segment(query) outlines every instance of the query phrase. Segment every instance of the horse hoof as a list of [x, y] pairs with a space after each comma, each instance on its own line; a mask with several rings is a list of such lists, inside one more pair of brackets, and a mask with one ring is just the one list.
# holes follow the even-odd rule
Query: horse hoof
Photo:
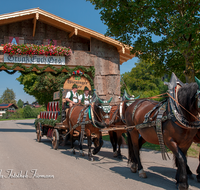
[[184, 187], [186, 186], [182, 184], [176, 184], [176, 188], [179, 190], [188, 190], [188, 187]]
[[118, 155], [116, 150], [114, 153], [113, 151], [113, 157], [117, 157]]
[[137, 172], [137, 168], [135, 163], [134, 162], [131, 166], [131, 168], [130, 168], [132, 173], [136, 173]]
[[93, 157], [89, 157], [88, 160], [90, 161], [94, 161], [94, 158]]
[[99, 151], [100, 150], [94, 149], [92, 152], [93, 155], [96, 155]]
[[70, 154], [75, 154], [75, 150], [73, 149], [72, 148], [70, 152], [72, 153]]
[[81, 149], [79, 152], [80, 157], [81, 156], [85, 156], [83, 151]]
[[147, 178], [146, 173], [142, 168], [140, 171], [139, 169], [139, 177], [143, 178]]
[[192, 174], [189, 174], [188, 177], [188, 179], [194, 180], [194, 178]]

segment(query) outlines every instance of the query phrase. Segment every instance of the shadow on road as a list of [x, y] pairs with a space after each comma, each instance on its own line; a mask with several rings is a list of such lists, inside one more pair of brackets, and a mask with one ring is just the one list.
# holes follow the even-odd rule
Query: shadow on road
[[[127, 179], [131, 179], [137, 181], [139, 181], [143, 183], [157, 187], [159, 187], [164, 189], [173, 190], [171, 189], [176, 189], [175, 182], [172, 178], [172, 180], [167, 179], [167, 178], [155, 173], [152, 173], [147, 171], [146, 173], [148, 178], [140, 178], [138, 172], [136, 173], [131, 173], [130, 169], [127, 167], [113, 167], [109, 169], [114, 172], [119, 174]], [[175, 169], [171, 169], [172, 171]], [[175, 172], [174, 170], [174, 174], [175, 176]], [[173, 177], [172, 175], [171, 177]]]
[[32, 123], [15, 123], [21, 125], [25, 125], [34, 126], [34, 125], [33, 121]]
[[[161, 167], [156, 166], [152, 166], [148, 168], [150, 170], [154, 172], [158, 172], [163, 175], [168, 177], [172, 177], [174, 176], [175, 178], [176, 170], [176, 169]], [[200, 188], [200, 183], [197, 182], [196, 177], [193, 173], [193, 177], [195, 178], [194, 180], [190, 179], [188, 179], [188, 182], [190, 186], [194, 186], [195, 187]]]
[[[176, 184], [174, 177], [175, 177], [176, 169], [164, 167], [152, 167], [154, 166], [147, 168], [152, 171], [146, 171], [147, 177], [146, 179], [142, 178], [140, 178], [138, 172], [136, 173], [132, 173], [128, 167], [111, 167], [110, 170], [126, 178], [127, 179], [131, 179], [137, 181], [141, 181], [139, 182], [145, 183], [152, 186], [158, 187], [169, 190], [176, 189]], [[200, 184], [195, 180], [197, 179], [193, 180], [189, 179], [188, 182], [190, 187], [193, 186], [199, 188], [200, 188]]]
[[36, 132], [36, 130], [34, 129], [27, 129], [13, 128], [0, 128], [0, 132], [28, 132], [29, 133]]

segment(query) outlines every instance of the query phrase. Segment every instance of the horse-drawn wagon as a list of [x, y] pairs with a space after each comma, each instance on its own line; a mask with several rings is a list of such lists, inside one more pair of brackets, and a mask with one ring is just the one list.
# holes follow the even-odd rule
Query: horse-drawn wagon
[[[80, 139], [81, 130], [85, 130], [85, 125], [91, 125], [93, 129], [92, 128], [93, 133], [89, 135], [92, 139], [92, 140], [98, 136], [98, 141], [100, 137], [101, 139], [102, 134], [100, 130], [106, 126], [109, 121], [107, 122], [108, 118], [101, 115], [104, 113], [109, 114], [111, 106], [109, 104], [112, 98], [108, 101], [102, 101], [94, 92], [94, 96], [91, 104], [86, 106], [81, 104], [77, 104], [70, 108], [66, 115], [65, 111], [65, 107], [66, 106], [62, 105], [62, 110], [59, 109], [59, 101], [49, 102], [47, 106], [47, 111], [42, 111], [35, 121], [36, 130], [37, 136], [37, 141], [40, 142], [42, 137], [45, 136], [52, 141], [52, 148], [57, 149], [59, 144], [65, 144], [66, 140], [67, 139], [71, 138], [73, 142]], [[87, 139], [85, 132], [81, 139]], [[62, 117], [61, 122], [57, 122], [59, 117]], [[79, 129], [80, 126], [83, 129]], [[97, 104], [94, 102], [99, 102]]]

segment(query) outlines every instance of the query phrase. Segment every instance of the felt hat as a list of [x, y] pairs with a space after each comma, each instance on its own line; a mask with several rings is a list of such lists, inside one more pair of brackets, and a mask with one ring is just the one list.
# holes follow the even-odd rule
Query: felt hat
[[84, 88], [84, 91], [89, 91], [88, 87], [86, 85]]
[[77, 88], [79, 87], [75, 84], [73, 84], [72, 89]]

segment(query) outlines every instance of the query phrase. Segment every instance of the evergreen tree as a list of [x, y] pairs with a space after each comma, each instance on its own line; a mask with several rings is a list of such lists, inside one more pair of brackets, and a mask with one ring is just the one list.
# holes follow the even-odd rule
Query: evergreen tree
[[8, 88], [4, 91], [4, 92], [1, 98], [3, 103], [11, 103], [16, 104], [16, 99], [15, 101], [16, 96], [13, 90]]
[[20, 98], [17, 103], [18, 108], [22, 108], [23, 106], [23, 102]]

